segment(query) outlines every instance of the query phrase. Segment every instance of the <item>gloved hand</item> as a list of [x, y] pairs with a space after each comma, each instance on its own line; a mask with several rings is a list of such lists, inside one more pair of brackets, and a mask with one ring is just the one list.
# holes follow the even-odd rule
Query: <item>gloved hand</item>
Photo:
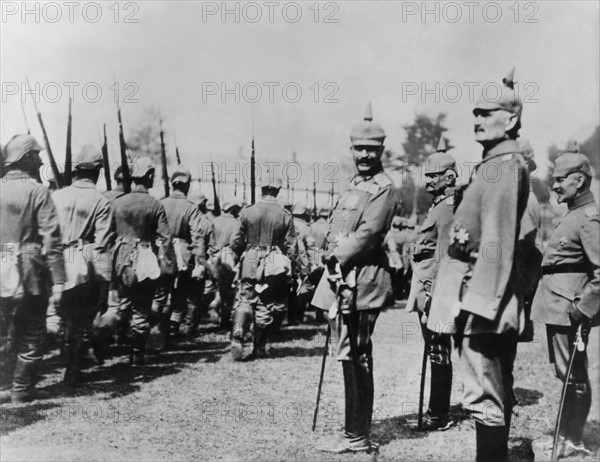
[[582, 312], [577, 308], [576, 301], [573, 301], [571, 305], [571, 309], [569, 312], [569, 316], [571, 323], [573, 326], [577, 326], [580, 324], [585, 323], [590, 321], [590, 319]]
[[62, 293], [64, 288], [64, 284], [60, 283], [61, 284], [54, 284], [52, 287], [52, 294], [49, 301], [50, 304], [56, 307], [58, 307], [60, 303], [62, 297]]
[[330, 275], [333, 275], [339, 272], [339, 263], [337, 259], [334, 254], [332, 254], [328, 256], [323, 256], [322, 259], [323, 264], [325, 265]]

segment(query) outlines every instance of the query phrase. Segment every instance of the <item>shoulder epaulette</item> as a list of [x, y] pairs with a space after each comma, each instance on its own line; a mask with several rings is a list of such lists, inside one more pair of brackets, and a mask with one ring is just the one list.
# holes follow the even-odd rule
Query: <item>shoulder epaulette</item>
[[584, 213], [587, 217], [591, 217], [595, 216], [599, 214], [598, 208], [593, 206], [590, 206], [584, 209]]

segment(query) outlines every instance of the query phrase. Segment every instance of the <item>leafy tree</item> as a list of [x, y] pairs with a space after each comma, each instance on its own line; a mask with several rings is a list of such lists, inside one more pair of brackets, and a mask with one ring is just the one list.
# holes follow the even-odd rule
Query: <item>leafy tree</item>
[[[428, 156], [436, 151], [440, 138], [447, 130], [443, 125], [446, 117], [446, 113], [439, 113], [436, 117], [431, 117], [425, 114], [416, 114], [413, 124], [402, 126], [406, 133], [406, 138], [402, 145], [403, 153], [396, 157], [391, 156], [385, 161], [392, 166], [396, 165], [405, 172], [405, 177], [410, 177], [411, 181], [404, 182], [401, 193], [405, 207], [406, 212], [410, 211], [413, 217], [425, 214], [430, 205], [431, 200], [425, 189], [420, 183], [420, 175], [414, 173], [415, 168], [421, 166]], [[447, 140], [448, 150], [453, 148]]]
[[[141, 156], [147, 156], [159, 167], [161, 163], [160, 126], [159, 113], [158, 109], [154, 107], [150, 107], [145, 109], [142, 116], [131, 131], [126, 143], [130, 152], [131, 157], [134, 158]], [[169, 163], [169, 156], [166, 161]]]

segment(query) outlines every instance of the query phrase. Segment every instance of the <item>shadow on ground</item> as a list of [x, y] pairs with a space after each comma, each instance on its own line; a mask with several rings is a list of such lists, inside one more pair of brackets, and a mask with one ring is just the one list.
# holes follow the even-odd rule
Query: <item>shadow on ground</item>
[[513, 389], [517, 399], [517, 406], [527, 406], [534, 405], [538, 404], [540, 398], [543, 397], [543, 393], [537, 390], [526, 389], [516, 387], [518, 388]]

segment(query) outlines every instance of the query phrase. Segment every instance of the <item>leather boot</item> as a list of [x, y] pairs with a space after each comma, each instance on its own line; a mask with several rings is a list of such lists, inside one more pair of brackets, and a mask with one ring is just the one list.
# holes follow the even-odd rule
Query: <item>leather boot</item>
[[364, 371], [356, 371], [352, 361], [342, 361], [344, 376], [345, 400], [345, 432], [346, 438], [354, 440], [363, 439], [368, 441], [372, 415], [373, 397], [373, 384], [372, 375]]
[[79, 352], [76, 350], [71, 350], [66, 352], [66, 357], [67, 363], [64, 374], [63, 378], [63, 382], [67, 385], [73, 388], [79, 386], [82, 380], [81, 377], [81, 372], [78, 363], [78, 359], [75, 359], [79, 356]]
[[253, 314], [249, 306], [238, 306], [234, 312], [231, 349], [232, 357], [234, 361], [241, 361], [250, 358], [254, 349], [252, 322]]
[[432, 418], [431, 422], [436, 424], [437, 430], [445, 427], [448, 422], [448, 416], [450, 404], [452, 381], [452, 364], [442, 364], [431, 362], [430, 387], [430, 394], [429, 407], [427, 412], [428, 416]]
[[254, 341], [254, 349], [253, 353], [254, 357], [259, 358], [267, 358], [269, 355], [267, 351], [268, 334], [269, 332], [270, 326], [255, 324]]
[[476, 462], [504, 462], [508, 461], [508, 434], [506, 426], [498, 426], [494, 427], [484, 425], [476, 421], [476, 447], [477, 451], [476, 458]]
[[149, 333], [144, 333], [134, 332], [132, 338], [132, 354], [130, 358], [130, 364], [136, 366], [140, 366], [145, 364], [145, 351]]
[[37, 395], [35, 389], [37, 362], [39, 361], [31, 360], [26, 360], [18, 356], [16, 363], [14, 373], [13, 386], [11, 392], [11, 400], [17, 403], [21, 403], [30, 401], [36, 398]]
[[584, 429], [591, 405], [591, 389], [589, 384], [585, 383], [569, 383], [567, 387], [567, 394], [564, 405], [562, 422], [564, 423], [564, 436], [568, 439], [576, 443], [582, 442]]
[[272, 315], [273, 319], [272, 328], [272, 333], [276, 334], [280, 332], [281, 328], [286, 313], [283, 311], [273, 311]]

